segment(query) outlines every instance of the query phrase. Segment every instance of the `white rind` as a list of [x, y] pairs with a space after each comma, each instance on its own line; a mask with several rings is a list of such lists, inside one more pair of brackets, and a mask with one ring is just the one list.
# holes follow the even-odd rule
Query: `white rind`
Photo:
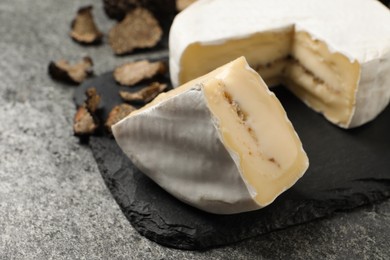
[[280, 0], [200, 0], [176, 16], [170, 31], [170, 70], [172, 83], [177, 87], [181, 56], [186, 48], [193, 43], [208, 45], [220, 44], [227, 40], [237, 39], [247, 37], [255, 33], [279, 30], [293, 25], [296, 31], [306, 31], [313, 37], [326, 43], [330, 51], [340, 53], [348, 57], [352, 61], [357, 61], [360, 65], [361, 70], [359, 83], [356, 94], [356, 102], [355, 111], [351, 116], [348, 124], [340, 126], [347, 128], [359, 126], [373, 119], [388, 105], [390, 96], [390, 13], [388, 9], [376, 0]]
[[113, 126], [112, 130], [118, 144], [125, 153], [139, 169], [164, 189], [180, 200], [193, 206], [205, 211], [218, 214], [230, 214], [254, 210], [261, 208], [253, 199], [256, 194], [253, 190], [249, 191], [239, 171], [235, 161], [222, 143], [217, 130], [217, 122], [212, 116], [208, 108], [201, 87], [190, 89], [146, 109], [135, 115], [126, 118]]
[[390, 52], [381, 58], [364, 63], [361, 69], [361, 75], [360, 80], [356, 94], [356, 101], [355, 110], [348, 126], [350, 128], [360, 126], [363, 122], [368, 122], [376, 117], [386, 108], [390, 101]]

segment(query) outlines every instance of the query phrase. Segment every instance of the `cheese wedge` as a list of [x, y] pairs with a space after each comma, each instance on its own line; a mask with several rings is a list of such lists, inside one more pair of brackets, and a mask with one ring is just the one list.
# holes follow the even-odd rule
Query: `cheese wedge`
[[349, 128], [359, 126], [372, 120], [388, 105], [390, 98], [390, 11], [377, 0], [244, 0], [204, 0], [196, 2], [176, 17], [171, 28], [169, 41], [170, 55], [170, 73], [174, 85], [179, 85], [206, 73], [240, 56], [245, 56], [250, 64], [262, 77], [268, 85], [284, 84], [311, 108], [323, 114], [331, 122], [345, 128]]
[[242, 57], [221, 67], [210, 73], [171, 91], [160, 95], [152, 102], [139, 110], [135, 111], [112, 127], [114, 136], [119, 146], [138, 168], [168, 192], [180, 200], [204, 211], [220, 214], [229, 214], [255, 210], [266, 206], [273, 202], [277, 196], [293, 185], [304, 173], [308, 166], [308, 160], [301, 143], [281, 104], [255, 71], [251, 69], [245, 59]]

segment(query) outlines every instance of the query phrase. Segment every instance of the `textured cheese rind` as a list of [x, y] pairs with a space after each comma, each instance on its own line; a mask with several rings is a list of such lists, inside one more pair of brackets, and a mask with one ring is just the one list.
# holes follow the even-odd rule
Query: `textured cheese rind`
[[376, 117], [386, 108], [390, 101], [390, 50], [387, 54], [378, 59], [372, 60], [363, 64], [361, 68], [361, 74], [358, 86], [356, 90], [356, 101], [355, 110], [349, 124], [349, 127], [353, 127], [360, 126], [363, 122], [368, 122]]
[[113, 132], [118, 144], [125, 153], [139, 169], [164, 189], [183, 202], [208, 212], [220, 214], [230, 214], [257, 209], [261, 207], [254, 201], [243, 180], [234, 161], [221, 142], [214, 124], [214, 120], [208, 111], [202, 92], [198, 87], [179, 94], [122, 121], [113, 127]]
[[180, 69], [180, 63], [182, 55], [191, 44], [214, 45], [222, 44], [227, 40], [246, 38], [256, 33], [262, 32], [279, 31], [294, 25], [294, 31], [304, 31], [308, 33], [314, 38], [325, 42], [330, 52], [337, 52], [349, 58], [351, 62], [357, 61], [361, 69], [359, 84], [356, 89], [356, 105], [348, 123], [339, 126], [347, 128], [361, 125], [375, 118], [389, 103], [390, 89], [388, 85], [390, 78], [389, 62], [390, 50], [390, 11], [377, 0], [297, 0], [293, 1], [277, 0], [249, 0], [245, 1], [237, 0], [215, 0], [211, 1], [201, 0], [196, 3], [176, 17], [170, 31], [170, 71], [173, 84], [177, 86]]
[[[257, 73], [250, 68], [244, 58], [242, 57], [202, 77], [169, 92], [160, 95], [152, 102], [143, 108], [132, 113], [112, 127], [114, 136], [119, 146], [138, 168], [163, 188], [181, 201], [208, 212], [220, 214], [231, 214], [259, 209], [272, 203], [276, 197], [289, 188], [303, 175], [308, 166], [308, 160], [298, 136], [277, 98], [268, 89]], [[262, 192], [253, 186], [258, 184], [248, 181], [245, 176], [249, 174], [244, 172], [244, 164], [240, 158], [245, 158], [230, 147], [231, 143], [224, 139], [226, 126], [221, 124], [219, 120], [212, 110], [204, 88], [212, 89], [215, 81], [224, 82], [229, 82], [236, 88], [245, 88], [246, 81], [250, 81], [252, 86], [259, 85], [259, 92], [272, 106], [267, 108], [281, 115], [277, 124], [276, 132], [282, 131], [296, 146], [288, 150], [287, 154], [293, 154], [295, 150], [299, 155], [294, 160], [301, 166], [294, 170], [281, 172], [283, 176], [291, 174], [292, 178], [287, 183], [283, 181], [275, 186], [276, 191], [271, 194], [264, 201], [257, 198]], [[276, 137], [272, 139], [267, 137], [262, 146], [272, 145], [264, 151], [276, 152], [275, 156], [286, 152], [284, 148], [280, 151], [280, 139]], [[250, 173], [259, 181], [263, 180], [262, 174], [274, 179], [274, 172], [258, 172], [256, 166], [256, 171]], [[261, 133], [273, 131], [271, 129], [263, 129]], [[268, 119], [260, 117], [260, 121]], [[275, 142], [279, 144], [274, 146]]]

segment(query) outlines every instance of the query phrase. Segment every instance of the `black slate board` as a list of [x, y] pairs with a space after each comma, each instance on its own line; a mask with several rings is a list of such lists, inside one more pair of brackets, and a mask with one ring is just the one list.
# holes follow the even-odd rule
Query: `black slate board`
[[[227, 244], [329, 215], [338, 210], [345, 210], [390, 197], [390, 106], [376, 120], [362, 127], [349, 130], [344, 130], [330, 124], [320, 115], [312, 111], [281, 86], [273, 89], [287, 111], [288, 115], [300, 137], [310, 160], [310, 166], [303, 178], [299, 180], [295, 186], [277, 198], [273, 204], [261, 210], [233, 215], [216, 215], [203, 212], [182, 203], [167, 193], [140, 172], [122, 152], [112, 138], [106, 136], [92, 137], [89, 143], [105, 182], [127, 218], [139, 233], [156, 242], [166, 246], [184, 249], [204, 249]], [[75, 100], [79, 105], [84, 98], [83, 93], [88, 86], [95, 86], [103, 96], [103, 104], [102, 115], [106, 115], [108, 110], [120, 100], [116, 90], [120, 87], [114, 82], [110, 72], [99, 77], [88, 80], [76, 91]]]

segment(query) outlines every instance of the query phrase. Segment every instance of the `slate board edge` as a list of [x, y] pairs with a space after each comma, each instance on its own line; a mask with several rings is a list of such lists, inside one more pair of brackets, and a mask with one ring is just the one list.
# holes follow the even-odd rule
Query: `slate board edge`
[[[299, 223], [283, 223], [280, 225], [274, 224], [266, 225], [267, 228], [256, 226], [261, 232], [254, 232], [249, 229], [243, 230], [236, 238], [223, 237], [219, 236], [218, 242], [213, 241], [211, 233], [208, 238], [207, 233], [203, 232], [201, 234], [197, 233], [195, 239], [191, 236], [179, 231], [186, 228], [186, 226], [174, 225], [167, 225], [160, 216], [158, 210], [143, 212], [131, 209], [139, 207], [139, 203], [127, 204], [123, 204], [122, 198], [118, 197], [118, 187], [113, 186], [109, 176], [114, 172], [104, 168], [104, 163], [106, 160], [104, 153], [99, 160], [99, 155], [92, 149], [93, 155], [98, 163], [99, 169], [106, 184], [128, 220], [139, 233], [149, 239], [162, 245], [174, 248], [190, 250], [201, 250], [231, 244], [275, 230], [283, 229], [289, 226], [306, 223], [312, 220], [332, 215], [336, 211], [343, 209], [349, 209], [371, 203], [375, 201], [383, 199], [390, 196], [390, 182], [382, 183], [378, 181], [375, 182], [383, 185], [378, 194], [372, 194], [366, 195], [359, 192], [349, 199], [356, 203], [346, 206], [346, 200], [341, 200], [339, 204], [344, 205], [340, 208], [336, 207], [328, 207], [329, 211], [321, 212], [321, 207], [316, 208], [312, 206], [307, 208], [307, 214], [312, 214], [307, 216], [305, 221], [300, 220]], [[169, 228], [169, 236], [161, 235], [164, 230], [160, 227]], [[91, 137], [99, 140], [107, 139], [104, 137]], [[361, 194], [364, 200], [360, 203], [358, 199]], [[145, 219], [149, 221], [146, 225], [142, 223]], [[374, 181], [371, 177], [369, 179], [360, 181]], [[110, 141], [114, 143], [115, 141], [111, 139]], [[130, 197], [128, 193], [126, 197]], [[147, 218], [144, 216], [150, 216]], [[195, 228], [193, 230], [198, 231]], [[99, 79], [100, 77], [95, 78]]]
[[[258, 234], [252, 234], [242, 238], [235, 240], [228, 240], [224, 241], [220, 240], [220, 242], [216, 243], [209, 243], [199, 242], [204, 239], [202, 238], [198, 240], [193, 240], [187, 237], [186, 241], [193, 241], [193, 243], [180, 243], [182, 244], [168, 242], [169, 238], [161, 236], [156, 233], [145, 227], [146, 225], [139, 226], [133, 223], [142, 223], [141, 220], [145, 223], [145, 222], [141, 216], [149, 213], [142, 213], [135, 211], [131, 211], [128, 217], [126, 210], [121, 207], [122, 211], [135, 229], [136, 229], [138, 233], [155, 242], [161, 245], [172, 248], [176, 249], [198, 251], [204, 251], [237, 243], [273, 232], [275, 232], [314, 221], [326, 218], [333, 216], [337, 212], [347, 212], [353, 210], [375, 203], [379, 203], [385, 199], [389, 198], [389, 194], [385, 195], [379, 195], [377, 198], [379, 199], [370, 200], [364, 203], [355, 205], [347, 208], [340, 209], [334, 208], [331, 211], [318, 213], [315, 217], [299, 223], [288, 225], [278, 228], [273, 228]], [[120, 204], [117, 199], [117, 197], [113, 194], [116, 201]], [[150, 215], [155, 214], [153, 211]], [[315, 209], [313, 206], [311, 209]], [[156, 223], [151, 221], [150, 223]], [[204, 240], [208, 242], [208, 239]], [[176, 237], [180, 235], [175, 235]]]
[[[356, 193], [348, 197], [348, 200], [339, 200], [345, 202], [342, 204], [348, 204], [348, 207], [338, 208], [337, 205], [331, 208], [327, 207], [325, 210], [319, 205], [314, 206], [315, 201], [307, 201], [305, 207], [305, 214], [311, 214], [311, 216], [308, 220], [293, 224], [287, 224], [283, 226], [275, 228], [271, 227], [267, 228], [264, 232], [249, 235], [240, 239], [232, 240], [220, 241], [217, 243], [208, 243], [209, 239], [206, 237], [201, 237], [195, 240], [187, 236], [183, 237], [183, 233], [179, 231], [180, 226], [173, 226], [176, 233], [172, 237], [175, 242], [165, 236], [161, 236], [155, 232], [153, 232], [151, 227], [160, 227], [164, 225], [170, 226], [164, 222], [155, 211], [147, 212], [140, 212], [132, 210], [131, 207], [123, 207], [121, 200], [117, 193], [117, 190], [113, 188], [113, 183], [107, 174], [108, 170], [104, 165], [104, 159], [99, 157], [93, 148], [94, 142], [90, 140], [89, 146], [97, 163], [100, 172], [105, 184], [120, 207], [121, 210], [134, 228], [143, 236], [161, 245], [176, 249], [193, 250], [205, 250], [223, 246], [239, 242], [275, 231], [281, 230], [306, 223], [323, 218], [332, 216], [336, 212], [343, 212], [384, 200], [390, 197], [390, 190], [379, 192], [375, 192], [368, 198], [365, 194], [363, 199], [356, 199], [363, 194]], [[159, 217], [149, 217], [150, 220], [147, 225], [139, 225], [139, 223], [145, 222], [144, 215], [154, 215]], [[373, 179], [369, 179], [367, 180], [359, 180], [362, 181], [378, 181]], [[157, 223], [152, 219], [158, 219], [162, 221]], [[181, 243], [177, 243], [178, 238], [182, 238]], [[384, 184], [384, 186], [390, 186], [390, 182]], [[99, 139], [103, 137], [95, 137]]]

